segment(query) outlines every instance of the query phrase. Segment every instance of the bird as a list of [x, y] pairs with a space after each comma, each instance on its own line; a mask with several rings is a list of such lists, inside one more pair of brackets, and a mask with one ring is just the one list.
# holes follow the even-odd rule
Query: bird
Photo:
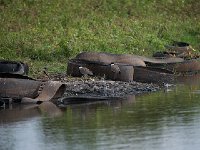
[[49, 76], [47, 67], [45, 67], [43, 68], [43, 72], [48, 78], [49, 80], [50, 78], [50, 76]]
[[163, 86], [167, 88], [172, 87], [174, 85], [172, 84], [171, 84], [163, 82]]
[[164, 91], [168, 92], [172, 90], [169, 88], [175, 85], [171, 84], [163, 82], [164, 90]]
[[87, 68], [85, 67], [80, 66], [79, 69], [80, 73], [84, 76], [89, 76], [87, 75], [92, 76], [93, 76], [93, 72]]
[[111, 71], [117, 74], [120, 73], [120, 69], [119, 66], [113, 63], [111, 63]]
[[117, 75], [121, 73], [119, 66], [113, 63], [111, 63], [110, 67], [111, 65], [111, 70], [114, 74], [114, 75], [113, 79], [116, 80], [117, 76]]

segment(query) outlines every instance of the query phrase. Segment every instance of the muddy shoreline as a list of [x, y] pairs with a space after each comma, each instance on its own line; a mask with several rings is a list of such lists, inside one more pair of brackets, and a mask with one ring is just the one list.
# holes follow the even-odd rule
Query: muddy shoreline
[[83, 97], [87, 96], [96, 97], [123, 97], [129, 95], [133, 95], [145, 93], [150, 92], [154, 92], [159, 90], [163, 87], [160, 85], [156, 84], [142, 83], [133, 81], [129, 82], [118, 81], [106, 80], [102, 78], [98, 78], [82, 77], [83, 78], [75, 77], [56, 77], [54, 76], [51, 80], [61, 81], [62, 83], [66, 85], [66, 90], [63, 96], [64, 97]]

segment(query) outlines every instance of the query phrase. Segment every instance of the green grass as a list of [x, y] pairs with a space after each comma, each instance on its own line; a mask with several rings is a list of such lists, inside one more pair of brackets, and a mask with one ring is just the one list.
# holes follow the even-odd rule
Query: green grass
[[144, 55], [150, 55], [156, 51], [164, 50], [164, 46], [174, 41], [182, 41], [190, 43], [195, 50], [200, 50], [200, 1], [194, 0], [0, 0], [0, 52], [0, 59], [19, 60], [27, 62], [30, 66], [32, 75], [37, 74], [38, 70], [47, 65], [54, 72], [61, 72], [66, 70], [66, 64], [68, 59], [73, 57], [78, 53], [84, 51], [99, 51], [117, 53], [124, 53]]

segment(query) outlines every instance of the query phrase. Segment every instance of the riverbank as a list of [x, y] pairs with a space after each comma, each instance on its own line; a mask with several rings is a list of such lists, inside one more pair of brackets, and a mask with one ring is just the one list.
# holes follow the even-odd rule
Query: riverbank
[[[92, 77], [74, 77], [66, 76], [63, 74], [58, 74], [56, 75], [54, 74], [50, 75], [49, 74], [50, 80], [56, 81], [60, 81], [64, 84], [66, 85], [66, 89], [65, 94], [64, 93], [63, 97], [112, 97], [123, 97], [129, 95], [133, 95], [145, 93], [149, 92], [153, 92], [157, 91], [161, 89], [162, 85], [145, 83], [137, 82], [134, 81], [130, 82], [115, 81], [109, 80], [105, 80], [104, 78]], [[40, 80], [47, 80], [47, 78], [41, 77]]]
[[9, 0], [7, 1], [3, 0], [0, 4], [0, 16], [1, 20], [0, 37], [0, 59], [19, 60], [29, 64], [31, 76], [38, 76], [43, 67], [48, 67], [50, 72], [62, 72], [66, 71], [66, 61], [83, 51], [94, 51], [109, 52], [117, 54], [122, 54], [151, 55], [156, 51], [164, 50], [166, 45], [170, 45], [172, 41], [183, 41], [191, 44], [194, 49], [200, 50], [199, 39], [199, 34], [200, 21], [199, 12], [200, 2], [193, 0], [178, 1], [180, 0], [168, 1], [143, 0], [139, 1], [113, 1], [109, 0], [104, 2], [87, 0], [81, 1], [65, 1], [61, 0], [43, 1], [31, 1], [23, 0], [15, 1]]

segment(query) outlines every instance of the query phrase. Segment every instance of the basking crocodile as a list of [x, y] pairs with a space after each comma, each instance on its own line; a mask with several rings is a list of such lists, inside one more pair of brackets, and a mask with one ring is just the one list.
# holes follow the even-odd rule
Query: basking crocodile
[[91, 61], [96, 62], [101, 62], [106, 64], [117, 63], [121, 63], [128, 64], [134, 66], [146, 66], [145, 62], [146, 63], [162, 64], [173, 63], [179, 63], [184, 61], [184, 59], [175, 57], [162, 59], [150, 58], [142, 56], [135, 55], [129, 54], [114, 54], [99, 52], [82, 52], [76, 56], [76, 59], [81, 60]]
[[[186, 60], [182, 58], [177, 57], [159, 58], [149, 58], [147, 57], [128, 54], [114, 54], [99, 52], [84, 52], [79, 54], [73, 59], [68, 62], [68, 68], [67, 73], [73, 76], [81, 76], [77, 68], [81, 66], [87, 68], [91, 70], [95, 76], [104, 76], [108, 78], [108, 79], [126, 81], [138, 80], [139, 81], [148, 82], [154, 81], [151, 79], [155, 79], [155, 83], [158, 80], [167, 82], [165, 81], [174, 80], [174, 76], [181, 75], [178, 73], [184, 74], [187, 72], [195, 72], [200, 71], [200, 59], [196, 59]], [[117, 73], [112, 71], [112, 64], [119, 67], [120, 71]]]

